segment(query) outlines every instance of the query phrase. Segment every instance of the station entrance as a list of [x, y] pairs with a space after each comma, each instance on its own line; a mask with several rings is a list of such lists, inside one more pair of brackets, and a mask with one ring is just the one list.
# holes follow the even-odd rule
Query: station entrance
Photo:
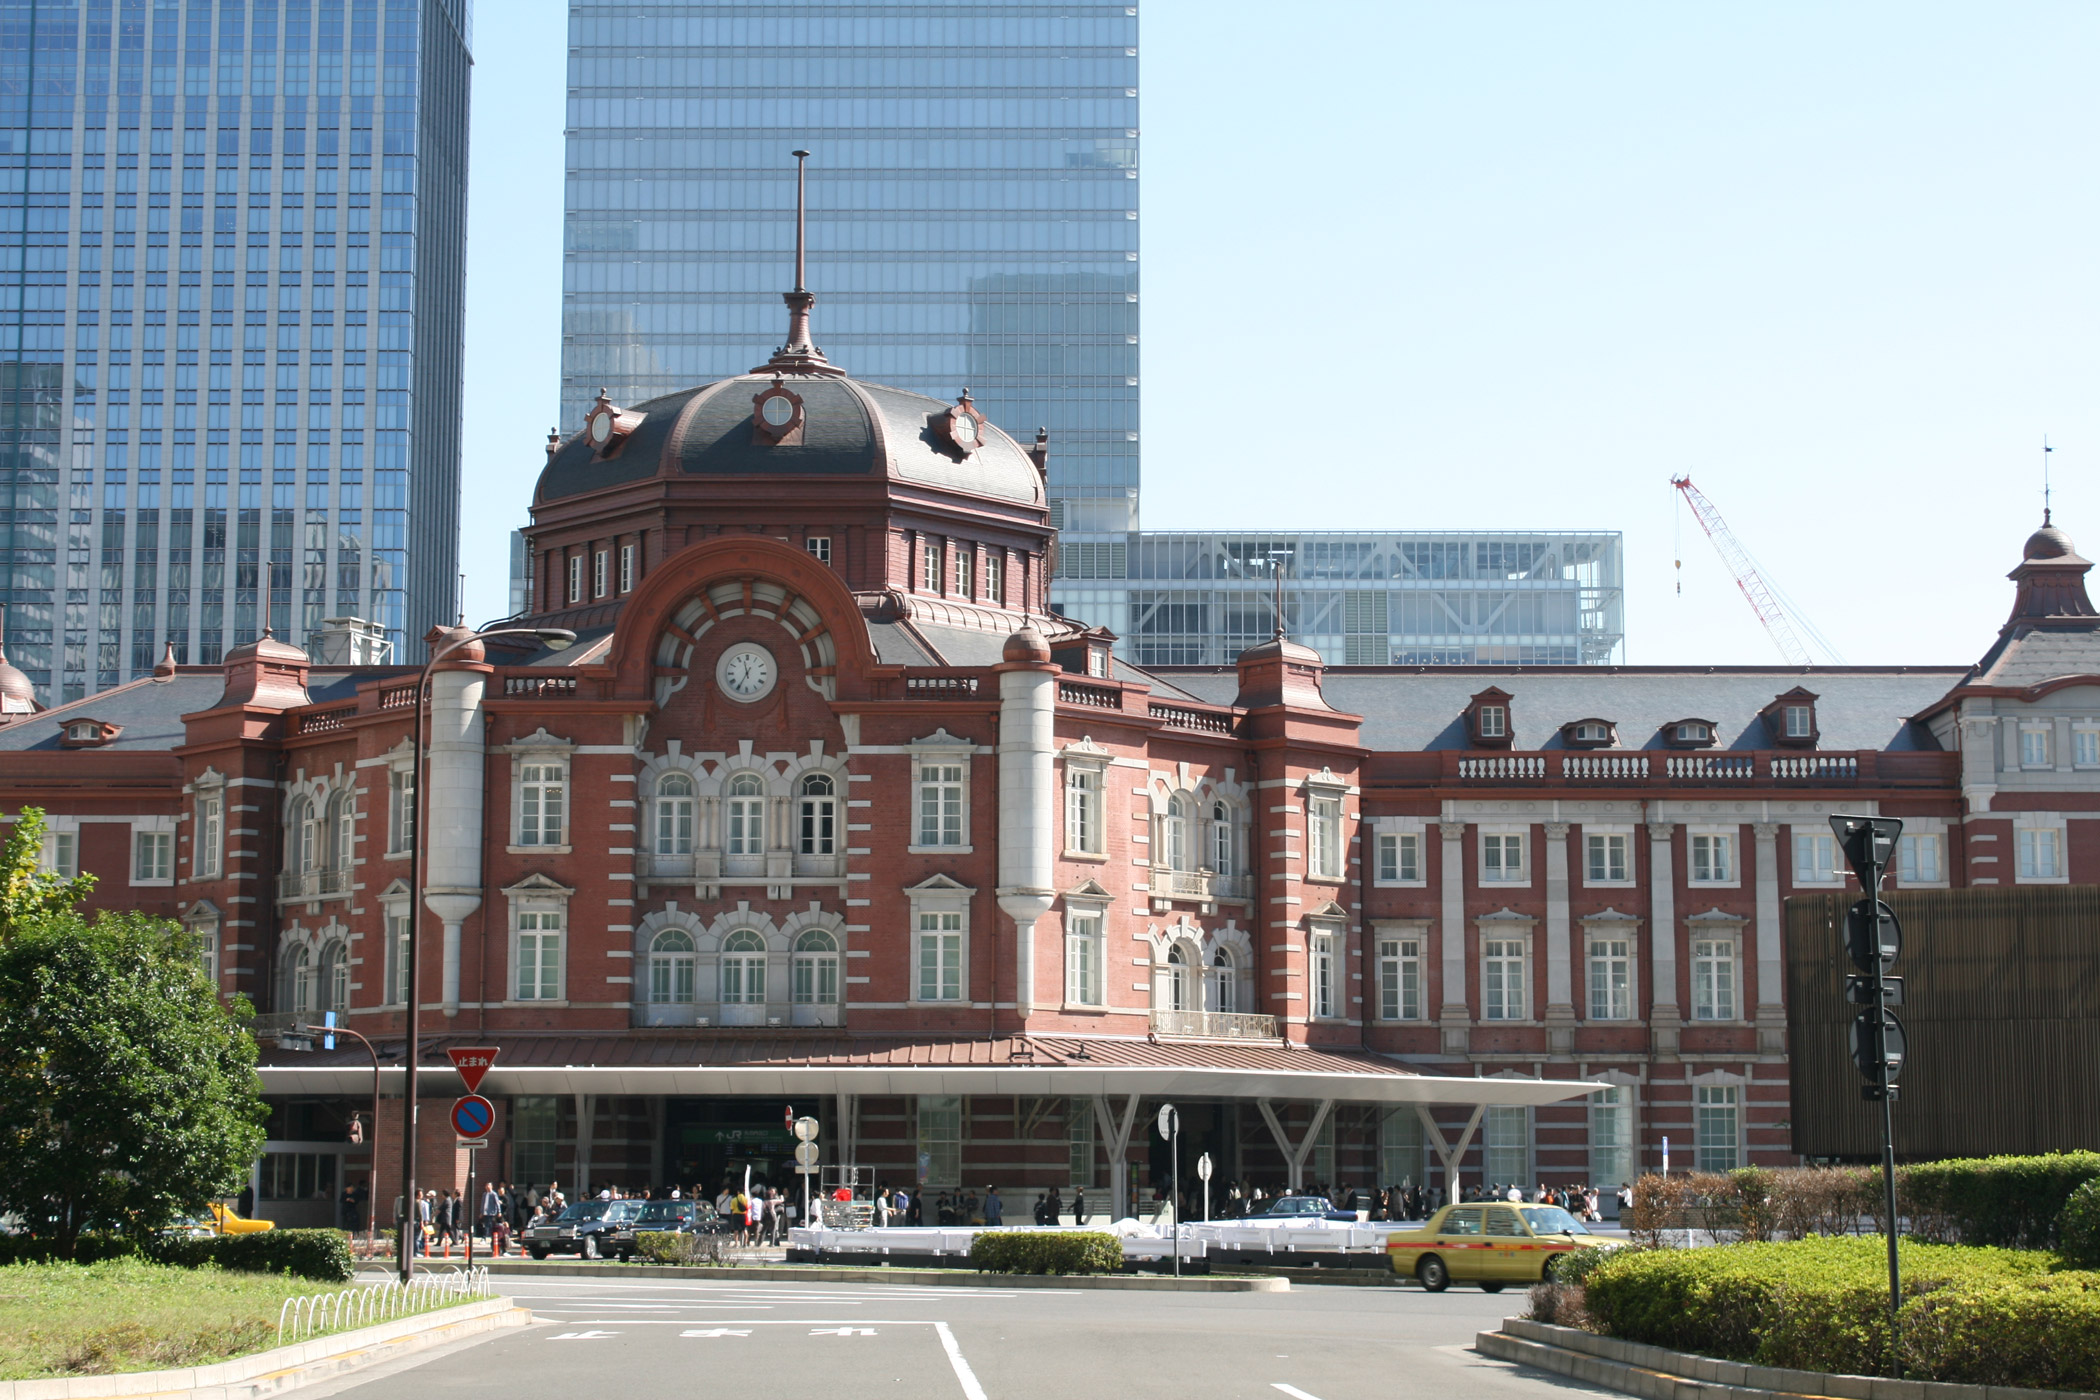
[[795, 1140], [787, 1116], [792, 1101], [781, 1099], [749, 1098], [693, 1099], [673, 1098], [666, 1101], [662, 1150], [662, 1180], [711, 1198], [726, 1185], [741, 1190], [748, 1166], [752, 1184], [767, 1184], [788, 1192], [799, 1192], [799, 1180], [794, 1171]]

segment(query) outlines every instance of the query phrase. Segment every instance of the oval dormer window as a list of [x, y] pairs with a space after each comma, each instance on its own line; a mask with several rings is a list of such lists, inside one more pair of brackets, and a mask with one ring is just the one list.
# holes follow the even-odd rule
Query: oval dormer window
[[1681, 742], [1704, 742], [1710, 740], [1712, 736], [1710, 726], [1697, 722], [1680, 723], [1676, 729], [1676, 739]]
[[776, 395], [764, 399], [761, 404], [761, 415], [767, 424], [776, 428], [785, 428], [794, 416], [794, 403], [784, 395]]

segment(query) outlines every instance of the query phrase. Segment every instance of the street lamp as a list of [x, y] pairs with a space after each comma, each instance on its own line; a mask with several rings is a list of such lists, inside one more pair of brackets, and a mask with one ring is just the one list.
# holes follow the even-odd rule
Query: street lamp
[[545, 642], [550, 650], [565, 650], [576, 641], [576, 633], [565, 628], [497, 627], [478, 631], [452, 628], [449, 642], [434, 651], [421, 670], [416, 687], [414, 714], [412, 718], [414, 830], [410, 848], [408, 939], [404, 988], [406, 1007], [406, 1045], [401, 1210], [397, 1216], [400, 1277], [405, 1284], [413, 1277], [414, 1237], [421, 1227], [416, 1197], [418, 1068], [419, 1064], [419, 943], [426, 813], [424, 728], [432, 670], [442, 661], [470, 645], [497, 636], [533, 636]]

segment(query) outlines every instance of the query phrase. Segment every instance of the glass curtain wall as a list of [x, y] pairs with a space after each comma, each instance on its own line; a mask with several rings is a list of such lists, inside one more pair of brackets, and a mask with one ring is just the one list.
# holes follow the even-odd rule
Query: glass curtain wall
[[429, 623], [449, 616], [457, 554], [459, 350], [463, 271], [469, 0], [15, 0], [0, 7], [0, 164], [8, 166], [0, 218], [0, 532], [11, 654], [51, 703], [147, 674], [171, 644], [177, 662], [211, 664], [265, 628], [304, 646], [331, 616], [377, 620], [401, 656]]
[[809, 148], [809, 288], [818, 295], [814, 338], [855, 377], [952, 400], [967, 386], [980, 410], [1021, 441], [1049, 428], [1054, 523], [1098, 531], [1135, 528], [1138, 480], [1137, 17], [1132, 6], [964, 0], [786, 6], [715, 0], [571, 0], [562, 429], [573, 433], [601, 386], [627, 404], [762, 364], [785, 335], [781, 293], [792, 285], [794, 148]]

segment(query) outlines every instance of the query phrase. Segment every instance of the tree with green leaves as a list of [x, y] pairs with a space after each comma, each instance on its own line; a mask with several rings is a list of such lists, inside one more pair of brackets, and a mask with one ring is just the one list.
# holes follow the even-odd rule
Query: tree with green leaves
[[103, 1229], [142, 1235], [239, 1188], [263, 1142], [264, 1107], [255, 1070], [256, 1046], [205, 975], [192, 934], [173, 922], [125, 911], [84, 918], [76, 904], [89, 886], [36, 872], [42, 813], [24, 812], [0, 859], [0, 1092], [0, 1211], [16, 1214], [33, 1234], [47, 1236], [60, 1256], [70, 1256], [82, 1230]]

